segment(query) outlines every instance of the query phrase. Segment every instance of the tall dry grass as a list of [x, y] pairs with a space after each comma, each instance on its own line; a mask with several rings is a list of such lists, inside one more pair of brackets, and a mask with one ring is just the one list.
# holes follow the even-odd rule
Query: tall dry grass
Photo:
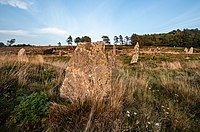
[[[17, 81], [19, 86], [25, 86], [29, 89], [33, 91], [41, 90], [41, 88], [53, 97], [53, 96], [59, 96], [58, 88], [61, 84], [64, 78], [65, 70], [66, 63], [63, 63], [58, 61], [56, 64], [48, 62], [46, 62], [43, 58], [41, 62], [41, 57], [35, 56], [30, 57], [30, 62], [21, 62], [17, 61], [17, 57], [18, 56], [15, 55], [11, 56], [1, 56], [0, 59], [0, 66], [2, 74], [1, 78], [2, 82], [5, 80], [5, 82], [13, 79]], [[55, 91], [57, 91], [57, 94], [55, 95]]]
[[[194, 82], [198, 81], [199, 74], [195, 74], [194, 76], [189, 75], [188, 72], [199, 73], [199, 69], [192, 69], [189, 67], [186, 71], [181, 68], [171, 68], [163, 70], [163, 68], [157, 69], [144, 69], [136, 67], [133, 71], [128, 69], [126, 70], [113, 69], [112, 84], [112, 89], [103, 100], [96, 100], [96, 96], [77, 101], [62, 104], [58, 103], [52, 103], [49, 121], [50, 125], [50, 130], [55, 131], [131, 131], [178, 131], [182, 130], [186, 131], [191, 130], [199, 130], [199, 127], [192, 127], [197, 125], [199, 123], [192, 120], [198, 120], [198, 110], [193, 113], [192, 110], [199, 106], [199, 84]], [[196, 79], [195, 81], [191, 81], [192, 77]]]
[[[51, 130], [60, 131], [64, 130], [73, 131], [121, 131], [127, 127], [123, 125], [126, 121], [127, 116], [125, 110], [128, 105], [132, 103], [138, 103], [135, 100], [134, 94], [137, 90], [139, 95], [143, 101], [151, 97], [147, 91], [147, 86], [148, 84], [147, 77], [143, 76], [139, 78], [131, 77], [125, 70], [115, 71], [115, 76], [112, 81], [112, 88], [107, 95], [103, 100], [97, 100], [95, 96], [88, 96], [91, 98], [82, 98], [82, 100], [78, 101], [69, 102], [68, 104], [64, 104], [52, 103], [51, 108], [50, 118]], [[84, 97], [88, 97], [85, 94]], [[78, 96], [83, 96], [82, 94]], [[92, 89], [95, 91], [95, 88]], [[98, 94], [101, 96], [101, 93]]]
[[[198, 110], [200, 102], [199, 94], [200, 71], [198, 62], [177, 62], [171, 67], [166, 64], [163, 68], [158, 66], [162, 64], [156, 64], [158, 68], [151, 68], [152, 64], [143, 63], [143, 62], [137, 65], [113, 69], [112, 82], [112, 89], [104, 96], [100, 93], [94, 93], [99, 90], [95, 87], [93, 89], [94, 96], [76, 94], [79, 96], [84, 96], [85, 98], [71, 102], [68, 102], [59, 98], [59, 89], [64, 79], [66, 64], [59, 61], [55, 62], [33, 63], [31, 61], [27, 63], [21, 63], [17, 62], [14, 56], [12, 58], [3, 56], [5, 57], [0, 57], [1, 79], [1, 85], [5, 84], [2, 82], [10, 82], [12, 79], [17, 80], [17, 84], [29, 90], [29, 92], [36, 91], [44, 91], [46, 92], [51, 103], [49, 110], [47, 126], [44, 129], [44, 131], [191, 131], [196, 131], [200, 130], [199, 123], [199, 110]], [[193, 63], [192, 67], [189, 63]]]

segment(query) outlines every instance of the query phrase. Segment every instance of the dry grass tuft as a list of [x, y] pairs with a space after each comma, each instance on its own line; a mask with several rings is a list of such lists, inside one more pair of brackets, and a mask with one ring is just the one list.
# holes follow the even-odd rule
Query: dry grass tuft
[[180, 63], [181, 62], [176, 62], [178, 61], [174, 62], [167, 62], [166, 65], [167, 68], [175, 70], [182, 69], [182, 67]]

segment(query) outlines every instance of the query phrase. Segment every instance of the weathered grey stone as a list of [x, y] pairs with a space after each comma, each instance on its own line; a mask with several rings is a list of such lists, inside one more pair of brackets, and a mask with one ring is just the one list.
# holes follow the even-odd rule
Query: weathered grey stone
[[59, 56], [62, 56], [62, 51], [60, 49], [59, 54]]
[[160, 50], [162, 50], [158, 47], [157, 46], [154, 50], [154, 53], [160, 53]]
[[42, 55], [38, 55], [36, 56], [38, 63], [44, 63], [44, 59]]
[[73, 55], [69, 61], [66, 69], [66, 73], [64, 81], [60, 89], [60, 94], [62, 98], [65, 98], [71, 100], [71, 101], [80, 100], [87, 98], [93, 97], [97, 99], [102, 99], [111, 89], [111, 68], [106, 57], [105, 50], [105, 46], [103, 42], [99, 42], [93, 43], [85, 42], [87, 43], [79, 43], [79, 44], [76, 48]]
[[148, 52], [152, 52], [152, 50], [153, 49], [149, 48]]
[[187, 55], [188, 53], [188, 48], [185, 48], [184, 50], [186, 53]]
[[139, 58], [139, 54], [134, 54], [132, 57], [130, 65], [131, 64], [137, 63]]
[[157, 53], [160, 53], [161, 50], [158, 46], [156, 49]]
[[21, 48], [18, 53], [18, 61], [26, 62], [30, 61], [29, 60], [26, 54], [26, 50], [23, 48]]
[[116, 54], [116, 46], [117, 45], [113, 44], [113, 55], [115, 58]]
[[190, 48], [188, 53], [191, 54], [193, 54], [193, 47]]
[[134, 48], [134, 55], [132, 57], [130, 64], [133, 64], [138, 62], [139, 56], [139, 44], [138, 41]]
[[134, 48], [135, 52], [138, 53], [139, 53], [139, 43], [137, 42]]

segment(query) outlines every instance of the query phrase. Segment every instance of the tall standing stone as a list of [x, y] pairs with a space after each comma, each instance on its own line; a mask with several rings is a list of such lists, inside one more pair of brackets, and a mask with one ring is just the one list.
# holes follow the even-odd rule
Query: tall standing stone
[[193, 47], [190, 48], [188, 53], [191, 54], [193, 54]]
[[130, 64], [133, 64], [138, 62], [139, 54], [139, 44], [138, 41], [134, 48], [134, 55], [132, 57]]
[[29, 60], [26, 54], [26, 50], [23, 48], [21, 48], [18, 53], [18, 61], [26, 62], [30, 61]]
[[134, 48], [135, 52], [139, 53], [139, 43], [137, 42]]
[[91, 42], [86, 42], [84, 43], [79, 43], [79, 44], [76, 48], [73, 55], [69, 61], [66, 69], [66, 73], [64, 81], [60, 89], [60, 94], [62, 98], [64, 98], [68, 99], [72, 101], [77, 100], [82, 100], [86, 98], [94, 97], [97, 99], [101, 99], [106, 96], [106, 95], [111, 89], [111, 68], [106, 57], [105, 50], [105, 46], [103, 42], [89, 43]]
[[116, 46], [117, 45], [113, 44], [113, 55], [115, 58], [116, 54]]

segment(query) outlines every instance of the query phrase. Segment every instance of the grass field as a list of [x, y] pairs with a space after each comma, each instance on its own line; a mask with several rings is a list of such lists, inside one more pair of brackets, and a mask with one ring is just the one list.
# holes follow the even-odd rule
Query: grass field
[[[130, 65], [132, 47], [119, 47], [117, 51], [116, 65], [113, 69], [112, 76], [112, 89], [105, 100], [98, 100], [95, 98], [87, 98], [74, 102], [67, 102], [60, 98], [59, 89], [64, 79], [66, 66], [73, 49], [69, 50], [66, 48], [60, 50], [70, 51], [59, 57], [56, 51], [55, 54], [47, 54], [43, 55], [45, 62], [40, 64], [33, 58], [37, 54], [42, 54], [42, 50], [52, 47], [46, 47], [37, 52], [37, 48], [28, 49], [28, 56], [31, 62], [25, 63], [17, 62], [17, 50], [10, 48], [0, 49], [4, 51], [0, 56], [0, 130], [3, 131], [170, 131], [200, 131], [200, 58], [199, 49], [195, 49], [196, 54], [186, 55], [183, 51], [184, 48], [170, 48], [164, 47], [159, 54], [144, 52], [153, 47], [145, 47], [141, 49], [139, 60], [138, 64]], [[108, 45], [107, 52], [113, 48]]]

